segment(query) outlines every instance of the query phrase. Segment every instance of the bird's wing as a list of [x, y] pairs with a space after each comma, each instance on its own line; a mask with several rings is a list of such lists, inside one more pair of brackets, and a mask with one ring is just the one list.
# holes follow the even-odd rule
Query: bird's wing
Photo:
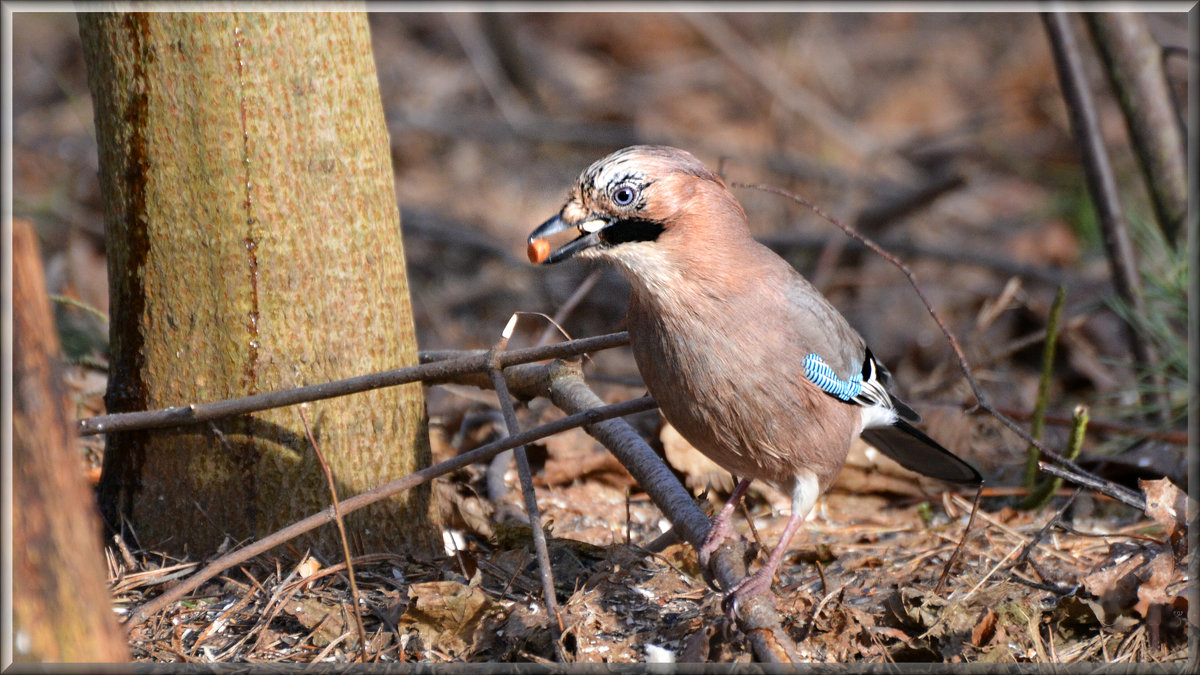
[[845, 319], [810, 283], [797, 273], [788, 291], [789, 307], [796, 313], [792, 321], [797, 338], [808, 352], [803, 362], [804, 376], [828, 394], [848, 403], [875, 410], [880, 415], [864, 414], [864, 422], [869, 426], [861, 434], [864, 439], [906, 468], [943, 480], [977, 484], [982, 480], [980, 474], [970, 465], [913, 426], [921, 420], [919, 414], [892, 393], [892, 375], [876, 358], [860, 336]]
[[903, 420], [898, 420], [891, 426], [864, 430], [861, 435], [863, 439], [907, 469], [938, 479], [960, 483], [977, 485], [982, 482], [982, 477], [974, 467], [944, 448], [930, 437]]
[[895, 411], [900, 418], [915, 424], [921, 421], [920, 415], [892, 393], [892, 378], [890, 373], [883, 364], [877, 361], [869, 348], [865, 348], [863, 360], [862, 377], [864, 384], [864, 391], [870, 390], [870, 397], [858, 402], [862, 405], [878, 405], [886, 401], [885, 405]]

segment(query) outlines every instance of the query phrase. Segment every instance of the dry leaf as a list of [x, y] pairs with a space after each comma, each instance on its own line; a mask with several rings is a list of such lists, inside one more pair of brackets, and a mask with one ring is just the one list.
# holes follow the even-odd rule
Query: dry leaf
[[996, 622], [997, 614], [991, 607], [987, 607], [977, 623], [971, 634], [971, 644], [978, 648], [984, 647], [993, 639], [996, 633]]
[[400, 621], [414, 626], [425, 645], [453, 654], [461, 654], [474, 640], [474, 634], [486, 617], [499, 606], [479, 588], [453, 581], [438, 581], [416, 584], [409, 587], [409, 597], [414, 601]]
[[548, 457], [540, 480], [535, 479], [535, 484], [548, 486], [569, 484], [586, 478], [597, 480], [605, 484], [621, 489], [635, 486], [636, 482], [626, 468], [609, 451], [597, 451], [568, 458], [562, 458], [553, 453]]
[[[283, 611], [293, 617], [307, 629], [312, 631], [312, 643], [318, 647], [326, 646], [335, 639], [351, 630], [351, 618], [348, 614], [351, 610], [343, 605], [330, 605], [315, 597], [303, 596], [286, 602]], [[352, 641], [348, 640], [345, 644], [348, 648], [358, 643], [355, 636]]]
[[1174, 580], [1176, 567], [1173, 554], [1164, 550], [1151, 558], [1148, 563], [1138, 570], [1144, 577], [1142, 582], [1137, 588], [1137, 601], [1134, 606], [1134, 610], [1144, 618], [1150, 616], [1150, 607], [1155, 604], [1164, 605], [1172, 605], [1173, 598], [1167, 593], [1167, 586]]
[[1189, 497], [1167, 478], [1156, 480], [1139, 480], [1139, 486], [1145, 495], [1147, 504], [1145, 514], [1164, 527], [1172, 544], [1180, 556], [1186, 555], [1186, 534], [1188, 513], [1196, 513], [1196, 504], [1189, 504]]

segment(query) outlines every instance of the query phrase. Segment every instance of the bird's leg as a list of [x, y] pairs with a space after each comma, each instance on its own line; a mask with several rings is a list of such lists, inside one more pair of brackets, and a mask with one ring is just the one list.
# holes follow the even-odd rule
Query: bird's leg
[[714, 519], [698, 552], [699, 561], [702, 570], [706, 570], [710, 556], [732, 532], [731, 523], [732, 515], [738, 503], [746, 492], [751, 481], [749, 478], [744, 478], [739, 481], [725, 504]]
[[742, 581], [725, 595], [724, 604], [727, 613], [732, 621], [738, 602], [749, 597], [769, 591], [773, 582], [775, 574], [782, 561], [792, 539], [814, 505], [820, 493], [818, 477], [810, 471], [802, 470], [796, 477], [792, 490], [792, 512], [781, 535], [778, 543], [772, 551], [767, 561], [759, 570]]
[[778, 543], [771, 553], [767, 561], [758, 571], [744, 579], [726, 594], [724, 601], [727, 612], [732, 616], [736, 609], [737, 603], [746, 598], [769, 591], [773, 582], [775, 574], [787, 551], [791, 540], [805, 519], [806, 514], [794, 510], [787, 523]]

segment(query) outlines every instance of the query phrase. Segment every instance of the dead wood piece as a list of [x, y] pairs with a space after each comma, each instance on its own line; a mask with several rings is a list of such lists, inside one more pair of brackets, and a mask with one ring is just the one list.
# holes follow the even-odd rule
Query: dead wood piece
[[68, 422], [68, 406], [58, 366], [59, 345], [48, 301], [37, 237], [30, 222], [18, 219], [12, 222], [12, 374], [12, 496], [14, 507], [12, 525], [12, 624], [15, 638], [8, 658], [16, 661], [119, 662], [129, 661], [129, 651], [111, 612], [112, 598], [105, 584], [100, 522]]

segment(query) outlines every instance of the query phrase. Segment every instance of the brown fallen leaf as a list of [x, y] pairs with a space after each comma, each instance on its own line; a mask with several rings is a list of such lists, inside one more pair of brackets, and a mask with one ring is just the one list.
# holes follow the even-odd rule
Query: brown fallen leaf
[[996, 632], [996, 621], [997, 615], [994, 609], [988, 606], [983, 613], [972, 631], [970, 643], [977, 648], [985, 647], [995, 636]]
[[341, 635], [348, 633], [352, 634], [344, 644], [348, 649], [357, 646], [358, 640], [352, 629], [352, 620], [349, 607], [339, 604], [335, 606], [315, 597], [303, 596], [285, 603], [283, 611], [294, 618], [307, 629], [312, 631], [312, 643], [318, 647], [324, 647]]
[[499, 609], [499, 605], [477, 586], [464, 584], [454, 581], [437, 581], [415, 584], [409, 587], [409, 597], [413, 602], [400, 620], [401, 624], [415, 627], [425, 646], [447, 652], [453, 655], [461, 654], [473, 643], [476, 630], [480, 628], [485, 618]]
[[1183, 576], [1183, 568], [1176, 564], [1175, 554], [1169, 546], [1153, 544], [1136, 548], [1131, 543], [1113, 544], [1108, 557], [1097, 570], [1083, 578], [1084, 589], [1096, 599], [1089, 601], [1101, 622], [1107, 625], [1115, 625], [1120, 617], [1131, 612], [1144, 619], [1166, 608], [1181, 611], [1187, 608], [1186, 586]]
[[1187, 551], [1186, 535], [1188, 514], [1197, 512], [1195, 503], [1190, 501], [1187, 495], [1167, 478], [1156, 480], [1139, 480], [1139, 486], [1145, 495], [1147, 504], [1145, 514], [1163, 526], [1181, 562]]
[[1151, 556], [1146, 550], [1124, 542], [1111, 545], [1107, 558], [1093, 572], [1082, 579], [1084, 589], [1097, 600], [1093, 605], [1097, 616], [1104, 625], [1112, 625], [1119, 616], [1130, 610], [1137, 601], [1137, 588], [1140, 583], [1139, 572], [1146, 564]]
[[542, 475], [534, 479], [535, 485], [542, 486], [564, 485], [578, 480], [587, 479], [596, 480], [616, 488], [624, 488], [636, 486], [636, 481], [615, 456], [606, 451], [598, 451], [563, 459], [552, 452], [547, 460]]
[[1176, 567], [1173, 555], [1166, 551], [1156, 554], [1139, 570], [1143, 577], [1142, 583], [1136, 589], [1137, 601], [1132, 608], [1144, 618], [1150, 617], [1151, 605], [1172, 605], [1174, 599], [1167, 591], [1167, 587], [1175, 578]]

